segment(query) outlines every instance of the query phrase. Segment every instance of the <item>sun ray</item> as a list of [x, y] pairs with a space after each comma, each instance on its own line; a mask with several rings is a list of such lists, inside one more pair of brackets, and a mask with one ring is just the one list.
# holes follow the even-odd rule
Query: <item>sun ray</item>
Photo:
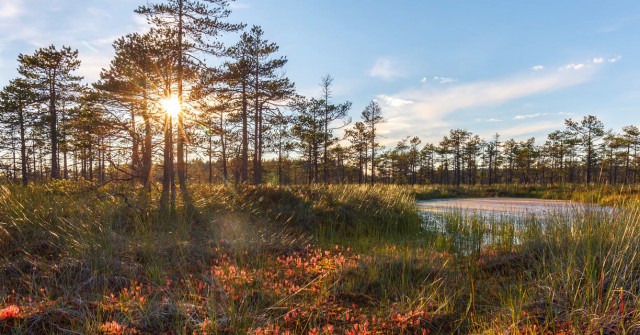
[[161, 99], [161, 105], [162, 107], [168, 115], [172, 117], [176, 117], [180, 114], [181, 108], [181, 107], [180, 103], [177, 97], [173, 96], [170, 97], [165, 99]]

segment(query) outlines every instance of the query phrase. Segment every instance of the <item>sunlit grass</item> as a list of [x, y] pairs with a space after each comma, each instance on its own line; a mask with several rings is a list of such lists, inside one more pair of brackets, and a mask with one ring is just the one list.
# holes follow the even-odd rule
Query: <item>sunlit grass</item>
[[3, 185], [0, 199], [0, 333], [56, 333], [65, 332], [115, 334], [141, 333], [256, 334], [315, 334], [531, 333], [630, 333], [638, 330], [640, 298], [640, 230], [635, 189], [574, 189], [563, 194], [556, 189], [526, 189], [529, 195], [562, 194], [561, 198], [615, 204], [614, 212], [562, 210], [543, 220], [532, 215], [517, 218], [456, 211], [443, 213], [437, 229], [425, 229], [413, 200], [426, 194], [484, 196], [520, 193], [516, 187], [480, 188], [370, 186], [236, 187], [192, 185], [195, 215], [179, 202], [175, 214], [165, 215], [155, 206], [158, 194], [144, 195], [126, 187], [110, 185], [96, 190], [89, 182], [60, 182], [24, 188]]

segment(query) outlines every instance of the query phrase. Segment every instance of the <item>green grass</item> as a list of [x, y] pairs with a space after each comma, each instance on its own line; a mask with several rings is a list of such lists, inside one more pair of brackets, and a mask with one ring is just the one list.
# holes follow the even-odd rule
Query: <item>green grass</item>
[[[110, 186], [96, 190], [90, 183], [60, 182], [27, 187], [1, 186], [0, 195], [0, 333], [83, 333], [262, 334], [293, 333], [356, 334], [489, 333], [635, 333], [640, 325], [640, 231], [637, 188], [533, 187], [502, 186], [461, 188], [437, 186], [422, 187], [337, 185], [331, 186], [270, 187], [191, 185], [192, 206], [179, 203], [174, 214], [157, 209], [158, 194], [145, 195], [125, 186]], [[425, 230], [414, 199], [452, 197], [522, 196], [571, 199], [586, 202], [615, 204], [614, 215], [593, 211], [561, 212], [544, 221], [530, 215], [520, 220], [456, 211], [443, 215], [437, 230]]]
[[517, 184], [496, 184], [490, 186], [484, 185], [462, 186], [458, 187], [450, 185], [421, 185], [407, 188], [411, 190], [417, 200], [427, 200], [449, 198], [470, 198], [501, 197], [534, 198], [552, 200], [571, 200], [579, 202], [609, 205], [619, 204], [624, 202], [637, 200], [640, 190], [639, 185], [622, 185], [618, 186], [606, 185], [596, 185], [590, 186], [582, 184], [527, 185]]

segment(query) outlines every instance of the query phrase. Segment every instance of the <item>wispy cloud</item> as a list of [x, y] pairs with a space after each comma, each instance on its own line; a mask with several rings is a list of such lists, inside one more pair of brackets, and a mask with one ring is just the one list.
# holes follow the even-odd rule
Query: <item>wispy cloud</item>
[[81, 65], [78, 71], [78, 74], [84, 77], [88, 82], [92, 82], [99, 79], [99, 75], [103, 68], [108, 67], [112, 57], [111, 53], [103, 54], [98, 52], [94, 53], [89, 53], [85, 52], [81, 58]]
[[432, 81], [441, 84], [445, 84], [454, 83], [458, 81], [458, 79], [450, 77], [440, 76], [436, 76], [431, 79], [431, 80], [427, 77], [422, 77], [420, 81], [422, 83], [426, 83], [430, 81]]
[[495, 118], [490, 118], [488, 119], [475, 119], [476, 122], [501, 122], [504, 120]]
[[[19, 53], [30, 54], [38, 48], [53, 44], [59, 47], [63, 45], [78, 49], [81, 62], [79, 73], [88, 82], [98, 79], [98, 74], [102, 68], [108, 66], [113, 54], [112, 42], [118, 37], [133, 32], [145, 32], [150, 28], [144, 17], [131, 12], [134, 5], [130, 8], [120, 5], [116, 5], [115, 1], [91, 2], [96, 4], [87, 7], [79, 6], [69, 1], [59, 0], [47, 2], [47, 6], [32, 6], [35, 8], [26, 8], [32, 1], [10, 0], [0, 0], [0, 36], [0, 49], [2, 53], [4, 64], [0, 64], [0, 86], [17, 74], [15, 70], [17, 66], [15, 59]], [[51, 12], [60, 9], [56, 14]], [[55, 15], [56, 21], [52, 19]]]
[[542, 65], [536, 65], [529, 68], [534, 71], [540, 71], [546, 68]]
[[[399, 139], [405, 134], [418, 134], [425, 137], [431, 134], [440, 134], [447, 131], [454, 121], [448, 120], [447, 115], [459, 110], [478, 107], [495, 106], [518, 99], [581, 84], [591, 79], [594, 71], [552, 71], [540, 76], [533, 77], [526, 75], [522, 75], [490, 81], [460, 84], [453, 84], [449, 86], [429, 86], [421, 85], [421, 88], [408, 90], [392, 94], [387, 94], [378, 96], [388, 122], [382, 125], [388, 138]], [[498, 118], [492, 119], [477, 119], [483, 122], [498, 122]], [[411, 101], [410, 104], [398, 104], [397, 101]]]
[[434, 80], [442, 84], [453, 83], [458, 81], [457, 79], [449, 77], [434, 77]]
[[376, 100], [388, 106], [393, 107], [400, 107], [412, 104], [415, 102], [410, 100], [400, 98], [383, 95], [379, 95]]
[[623, 58], [621, 57], [623, 56], [616, 56], [616, 57], [608, 59], [607, 61], [610, 63], [615, 63]]
[[2, 19], [15, 18], [23, 13], [23, 9], [20, 5], [20, 1], [12, 0], [0, 0], [0, 18]]
[[623, 58], [619, 56], [607, 59], [603, 57], [595, 57], [591, 59], [584, 62], [578, 63], [570, 63], [562, 66], [557, 69], [560, 71], [567, 71], [569, 70], [578, 71], [582, 70], [605, 63], [605, 61], [611, 63], [615, 63]]
[[569, 63], [571, 64], [567, 64], [559, 68], [559, 70], [565, 70], [563, 71], [570, 70], [578, 71], [583, 69], [586, 68], [586, 64], [582, 63]]
[[381, 78], [385, 80], [390, 80], [401, 76], [402, 75], [397, 66], [391, 59], [384, 57], [377, 59], [372, 67], [369, 72], [369, 76]]
[[140, 15], [133, 15], [131, 16], [135, 32], [141, 33], [142, 34], [148, 32], [151, 28], [146, 18]]
[[517, 115], [512, 119], [517, 120], [533, 118], [536, 118], [542, 116], [548, 115], [548, 113], [537, 113], [533, 114]]

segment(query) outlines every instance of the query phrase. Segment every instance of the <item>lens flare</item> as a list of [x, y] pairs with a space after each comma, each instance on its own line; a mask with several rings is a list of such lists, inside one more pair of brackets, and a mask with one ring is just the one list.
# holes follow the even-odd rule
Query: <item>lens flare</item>
[[166, 113], [172, 117], [177, 117], [179, 114], [181, 110], [181, 106], [179, 101], [177, 97], [173, 96], [172, 97], [165, 99], [161, 100], [161, 103], [162, 107], [166, 112]]

